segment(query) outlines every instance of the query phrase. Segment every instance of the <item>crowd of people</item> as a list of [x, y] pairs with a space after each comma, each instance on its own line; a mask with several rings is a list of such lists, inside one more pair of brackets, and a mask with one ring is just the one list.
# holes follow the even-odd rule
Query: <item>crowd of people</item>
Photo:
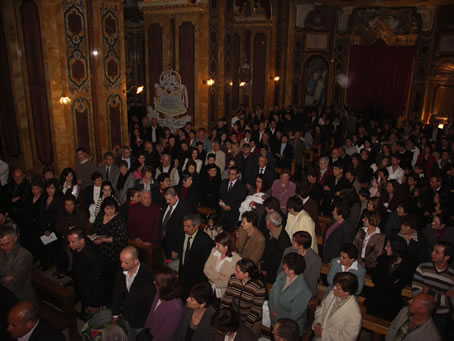
[[[258, 105], [254, 110], [241, 105], [232, 119], [220, 118], [208, 134], [204, 127], [195, 130], [190, 122], [174, 133], [158, 125], [157, 120], [135, 114], [130, 117], [130, 143], [117, 154], [104, 152], [102, 164], [95, 166], [84, 148], [76, 149], [76, 168], [64, 168], [59, 177], [52, 166], [46, 166], [40, 176], [26, 176], [24, 169], [11, 167], [10, 178], [1, 173], [0, 214], [0, 289], [12, 297], [8, 319], [2, 321], [12, 337], [31, 335], [41, 323], [36, 313], [36, 300], [31, 281], [33, 263], [45, 271], [55, 266], [54, 277], [71, 276], [83, 312], [94, 314], [104, 305], [112, 309], [112, 325], [106, 328], [105, 335], [124, 333], [116, 328], [118, 319], [123, 321], [129, 340], [254, 340], [260, 337], [264, 314], [270, 318], [274, 340], [298, 340], [310, 329], [317, 340], [356, 340], [361, 328], [362, 315], [357, 296], [364, 296], [367, 313], [392, 322], [387, 340], [448, 339], [452, 330], [454, 295], [454, 213], [450, 210], [454, 205], [454, 126], [450, 123], [441, 128], [434, 124], [403, 121], [398, 128], [393, 120], [377, 120], [342, 105], [305, 111], [301, 108], [274, 108], [267, 116]], [[312, 326], [307, 326], [309, 301], [318, 295], [318, 283], [327, 284], [325, 296], [316, 310]], [[140, 252], [131, 243], [153, 248], [153, 265], [146, 264]], [[407, 304], [400, 292], [409, 284], [414, 296]], [[319, 219], [321, 215], [331, 217], [331, 223], [322, 231]], [[23, 328], [14, 328], [13, 321], [16, 316], [22, 317]], [[328, 276], [321, 276], [322, 263], [329, 264]], [[375, 283], [373, 289], [364, 285], [366, 275]]]

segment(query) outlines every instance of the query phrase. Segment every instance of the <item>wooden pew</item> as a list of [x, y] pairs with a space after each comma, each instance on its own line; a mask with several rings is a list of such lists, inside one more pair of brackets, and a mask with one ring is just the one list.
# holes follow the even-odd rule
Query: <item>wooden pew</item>
[[[410, 286], [406, 286], [402, 291], [402, 296], [408, 298], [412, 299], [412, 291]], [[365, 280], [364, 285], [368, 287], [374, 287], [375, 285], [372, 280], [370, 275], [368, 273], [365, 278]], [[326, 275], [328, 274], [329, 270], [329, 264], [327, 264], [323, 263], [322, 266], [321, 270], [321, 274]]]
[[76, 310], [75, 309], [75, 297], [73, 289], [65, 287], [54, 281], [48, 278], [39, 272], [33, 271], [32, 274], [32, 283], [38, 298], [38, 308], [40, 316], [50, 322], [56, 327], [61, 330], [68, 329], [68, 334], [71, 341], [78, 341], [82, 339], [78, 331]]
[[331, 218], [326, 216], [319, 216], [319, 222], [320, 226], [321, 234], [316, 236], [317, 238], [317, 243], [320, 249], [322, 247], [323, 241], [323, 235], [328, 227], [331, 221]]
[[203, 206], [199, 206], [197, 209], [198, 213], [203, 216], [206, 216], [211, 214], [215, 214], [216, 212], [216, 210], [215, 209]]
[[[159, 261], [160, 255], [156, 254], [159, 250], [155, 249], [152, 245], [148, 246], [140, 242], [133, 240], [128, 240], [128, 245], [134, 246], [138, 249], [139, 253], [143, 258], [143, 261], [149, 266], [153, 268], [156, 266], [160, 266]], [[152, 263], [155, 261], [157, 264]]]

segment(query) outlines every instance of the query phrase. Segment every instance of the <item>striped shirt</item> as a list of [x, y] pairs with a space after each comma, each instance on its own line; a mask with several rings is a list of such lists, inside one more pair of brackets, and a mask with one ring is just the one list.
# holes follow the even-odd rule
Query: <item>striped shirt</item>
[[242, 323], [246, 326], [250, 328], [257, 322], [261, 321], [262, 317], [262, 308], [265, 298], [266, 290], [262, 281], [258, 280], [250, 280], [244, 286], [241, 280], [237, 279], [233, 274], [230, 279], [225, 293], [221, 302], [221, 308], [231, 308], [239, 314]]
[[454, 305], [454, 297], [449, 297], [445, 294], [447, 290], [454, 290], [454, 267], [449, 267], [443, 271], [439, 271], [432, 262], [427, 262], [419, 265], [417, 268], [413, 278], [412, 287], [413, 296], [419, 293], [423, 292], [423, 287], [426, 286], [430, 288], [428, 294], [434, 297], [437, 303], [436, 314], [448, 314]]

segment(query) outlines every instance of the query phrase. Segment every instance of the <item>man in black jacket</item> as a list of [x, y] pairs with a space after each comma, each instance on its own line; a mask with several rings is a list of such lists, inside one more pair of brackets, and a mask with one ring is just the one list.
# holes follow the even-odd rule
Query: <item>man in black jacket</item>
[[198, 282], [206, 280], [203, 270], [206, 261], [209, 256], [214, 244], [208, 235], [199, 229], [201, 222], [200, 214], [191, 214], [184, 217], [183, 223], [184, 231], [184, 235], [180, 237], [177, 248], [172, 253], [172, 259], [179, 258], [179, 277], [181, 286], [184, 290], [187, 296], [192, 286]]
[[265, 277], [266, 282], [273, 283], [276, 279], [277, 271], [281, 261], [284, 250], [290, 246], [291, 246], [291, 242], [287, 232], [282, 227], [282, 217], [278, 212], [274, 211], [267, 214], [266, 219], [266, 227], [270, 235], [266, 239], [266, 243], [261, 262], [261, 267], [262, 273]]
[[118, 271], [113, 292], [112, 305], [112, 323], [116, 322], [121, 311], [126, 324], [129, 340], [136, 340], [136, 335], [143, 329], [156, 292], [152, 271], [147, 265], [140, 263], [138, 250], [134, 247], [128, 246], [121, 251], [120, 256], [121, 269]]
[[183, 219], [185, 215], [189, 213], [189, 210], [179, 198], [178, 194], [174, 188], [169, 188], [165, 191], [164, 195], [167, 205], [162, 211], [162, 215], [160, 219], [161, 223], [161, 227], [160, 230], [163, 241], [163, 245], [166, 259], [171, 259], [171, 251], [176, 249], [178, 241], [183, 234]]
[[229, 179], [224, 180], [221, 184], [219, 192], [219, 205], [222, 213], [223, 229], [231, 233], [238, 222], [239, 213], [239, 209], [241, 204], [244, 200], [246, 198], [247, 192], [245, 185], [239, 181], [239, 171], [238, 167], [234, 166], [229, 169]]
[[64, 341], [66, 340], [61, 331], [45, 320], [39, 318], [37, 309], [30, 301], [21, 301], [12, 307], [8, 315], [8, 331], [13, 339], [20, 339], [31, 341], [51, 340], [54, 341]]
[[86, 308], [91, 309], [99, 307], [102, 303], [101, 300], [103, 295], [102, 290], [103, 286], [102, 277], [102, 262], [99, 261], [99, 255], [92, 245], [86, 241], [83, 231], [77, 227], [69, 231], [67, 238], [70, 247], [73, 252], [73, 256], [72, 275], [76, 292], [80, 299], [82, 304], [82, 308], [81, 311], [84, 312]]

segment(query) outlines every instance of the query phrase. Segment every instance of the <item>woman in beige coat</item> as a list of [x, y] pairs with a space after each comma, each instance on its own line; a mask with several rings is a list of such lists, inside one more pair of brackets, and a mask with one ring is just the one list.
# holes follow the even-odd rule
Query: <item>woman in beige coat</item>
[[233, 241], [231, 236], [226, 232], [222, 232], [215, 237], [215, 248], [212, 249], [211, 253], [206, 262], [204, 268], [204, 272], [215, 292], [216, 298], [221, 299], [226, 289], [230, 276], [234, 273], [236, 264], [242, 257], [237, 253], [232, 251], [233, 247]]
[[311, 247], [314, 251], [318, 253], [317, 239], [315, 232], [315, 224], [311, 217], [303, 208], [303, 202], [300, 197], [296, 195], [289, 198], [287, 204], [288, 214], [287, 221], [285, 229], [288, 234], [290, 239], [292, 239], [294, 234], [299, 231], [306, 231], [311, 235], [312, 239]]
[[321, 304], [317, 307], [312, 328], [315, 335], [314, 340], [327, 341], [355, 341], [360, 333], [362, 317], [360, 309], [355, 297], [358, 286], [358, 281], [356, 275], [348, 272], [340, 272], [335, 275], [333, 282], [334, 286], [332, 291], [322, 300]]

